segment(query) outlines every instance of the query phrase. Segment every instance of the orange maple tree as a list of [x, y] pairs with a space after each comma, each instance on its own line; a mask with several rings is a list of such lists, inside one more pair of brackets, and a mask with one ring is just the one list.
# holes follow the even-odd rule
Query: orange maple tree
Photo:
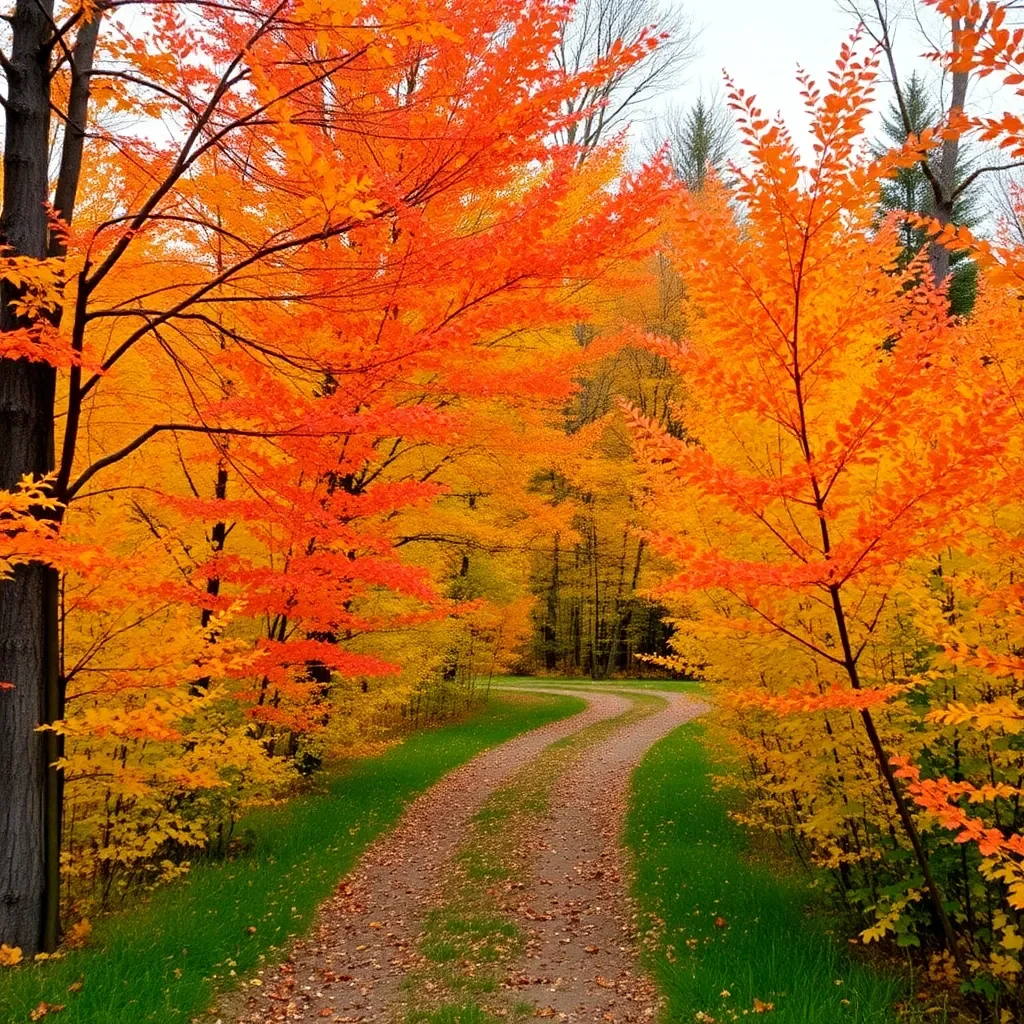
[[[720, 184], [699, 195], [683, 194], [670, 226], [670, 253], [687, 289], [690, 313], [683, 343], [651, 343], [675, 365], [688, 386], [684, 439], [672, 437], [637, 414], [633, 421], [660, 506], [655, 541], [680, 567], [658, 592], [677, 602], [680, 663], [747, 684], [732, 706], [786, 715], [818, 715], [823, 730], [809, 742], [831, 760], [835, 720], [857, 719], [877, 774], [864, 784], [881, 791], [916, 862], [916, 873], [946, 946], [965, 977], [971, 973], [921, 834], [922, 824], [892, 762], [899, 739], [889, 727], [891, 706], [912, 694], [921, 677], [886, 658], [892, 617], [904, 609], [919, 564], [946, 549], [967, 546], [991, 496], [991, 482], [1012, 432], [1011, 404], [995, 385], [993, 365], [947, 312], [944, 293], [929, 285], [924, 258], [901, 272], [894, 225], [876, 223], [879, 183], [912, 152], [872, 161], [863, 144], [863, 124], [870, 107], [876, 64], [856, 54], [855, 43], [846, 46], [824, 92], [806, 77], [800, 80], [812, 123], [813, 157], [805, 159], [784, 126], [765, 117], [751, 97], [734, 87], [730, 95], [748, 156], [731, 195]], [[835, 785], [856, 800], [840, 769]]]
[[[0, 709], [5, 828], [0, 938], [27, 951], [56, 944], [65, 787], [77, 787], [80, 810], [116, 807], [88, 838], [92, 863], [110, 885], [112, 863], [144, 868], [164, 840], [186, 847], [208, 843], [208, 819], [185, 810], [256, 777], [269, 793], [276, 777], [267, 755], [295, 752], [299, 737], [329, 727], [332, 689], [400, 671], [401, 665], [362, 641], [382, 629], [437, 619], [453, 607], [424, 559], [404, 557], [402, 527], [445, 492], [460, 458], [509, 441], [492, 433], [498, 404], [529, 411], [566, 395], [576, 354], [563, 327], [578, 317], [581, 290], [647, 241], [659, 201], [660, 171], [623, 175], [615, 145], [597, 150], [583, 166], [574, 147], [552, 143], [570, 98], [643, 59], [656, 42], [645, 33], [571, 76], [551, 64], [567, 9], [543, 0], [518, 5], [301, 0], [233, 6], [26, 3], [16, 5], [8, 75], [0, 380], [0, 512], [6, 521], [0, 590]], [[61, 111], [59, 179], [48, 178], [49, 106]], [[524, 373], [523, 363], [540, 355], [548, 370]], [[115, 785], [94, 788], [113, 765]]]

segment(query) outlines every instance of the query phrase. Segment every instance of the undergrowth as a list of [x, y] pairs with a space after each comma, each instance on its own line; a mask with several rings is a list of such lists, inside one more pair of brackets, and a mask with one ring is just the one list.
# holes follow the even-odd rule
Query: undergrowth
[[703, 726], [693, 722], [674, 731], [650, 750], [632, 777], [626, 839], [634, 860], [634, 897], [641, 915], [641, 931], [649, 966], [667, 1000], [667, 1020], [724, 1024], [763, 1012], [779, 1024], [886, 1024], [908, 1018], [943, 1023], [948, 1017], [941, 1003], [911, 1006], [908, 979], [852, 959], [825, 918], [810, 913], [816, 897], [808, 879], [777, 858], [752, 856], [745, 832], [729, 818], [725, 797], [714, 789], [710, 775], [719, 770], [701, 741]]

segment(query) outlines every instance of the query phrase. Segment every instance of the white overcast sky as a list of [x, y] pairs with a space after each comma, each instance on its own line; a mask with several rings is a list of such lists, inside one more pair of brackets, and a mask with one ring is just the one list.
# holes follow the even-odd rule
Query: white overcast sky
[[[667, 102], [687, 106], [697, 94], [715, 91], [724, 96], [723, 69], [744, 89], [755, 94], [764, 113], [771, 117], [780, 112], [797, 138], [807, 124], [795, 76], [799, 65], [823, 87], [843, 43], [856, 28], [856, 19], [835, 0], [663, 0], [666, 5], [684, 11], [696, 35], [697, 55], [672, 91], [657, 101], [656, 108]], [[908, 17], [896, 22], [895, 39], [901, 77], [916, 67], [932, 77], [939, 88], [939, 76], [933, 65], [921, 55], [932, 48], [913, 19]], [[995, 104], [992, 84], [980, 83], [968, 101], [976, 112], [991, 110]], [[910, 0], [889, 0], [889, 9], [910, 12], [923, 6]], [[886, 81], [878, 82], [878, 107], [887, 105], [892, 94]], [[1001, 109], [1015, 104], [1004, 95], [998, 98]], [[933, 21], [925, 29], [936, 27]]]
[[723, 68], [744, 89], [757, 95], [763, 110], [770, 116], [780, 110], [788, 122], [802, 117], [799, 88], [794, 78], [799, 64], [821, 82], [838, 53], [842, 41], [854, 27], [851, 17], [841, 12], [832, 0], [681, 0], [680, 5], [691, 20], [700, 52], [689, 70], [689, 82], [679, 92], [684, 93], [713, 90], [723, 93], [722, 78]]

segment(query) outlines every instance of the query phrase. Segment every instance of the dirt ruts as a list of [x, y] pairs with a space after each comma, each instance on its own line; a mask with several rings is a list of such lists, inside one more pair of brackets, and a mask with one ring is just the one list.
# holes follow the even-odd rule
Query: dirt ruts
[[515, 978], [519, 998], [529, 1000], [546, 1016], [567, 1022], [641, 1021], [654, 1019], [659, 1002], [654, 986], [639, 968], [633, 937], [632, 912], [619, 838], [631, 771], [657, 739], [704, 710], [699, 701], [677, 694], [663, 693], [667, 706], [661, 711], [620, 728], [603, 741], [587, 747], [555, 784], [550, 812], [532, 843], [535, 848], [531, 890], [518, 909], [531, 937]]
[[[453, 772], [412, 803], [395, 829], [378, 839], [322, 908], [312, 936], [296, 943], [285, 963], [264, 971], [254, 984], [228, 996], [217, 1013], [221, 1021], [251, 1024], [285, 1021], [391, 1022], [403, 1020], [403, 979], [425, 962], [416, 942], [424, 917], [436, 903], [450, 860], [465, 838], [473, 814], [491, 793], [552, 743], [627, 712], [632, 703], [626, 696], [602, 691], [570, 691], [588, 700], [588, 708], [575, 716], [524, 734], [480, 755]], [[630, 926], [631, 913], [618, 841], [630, 771], [654, 741], [703, 710], [700, 702], [683, 694], [664, 693], [665, 708], [615, 729], [572, 759], [554, 784], [549, 812], [529, 838], [532, 869], [515, 905], [504, 908], [527, 936], [525, 952], [508, 970], [505, 985], [520, 1007], [528, 1001], [538, 1016], [572, 1022], [652, 1020], [658, 1007], [655, 991], [638, 967]]]

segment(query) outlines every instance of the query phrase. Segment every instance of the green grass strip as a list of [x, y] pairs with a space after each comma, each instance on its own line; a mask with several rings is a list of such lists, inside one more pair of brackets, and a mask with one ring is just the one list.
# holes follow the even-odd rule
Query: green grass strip
[[[285, 949], [291, 938], [308, 930], [318, 907], [371, 841], [394, 824], [411, 799], [478, 752], [526, 731], [581, 711], [585, 702], [572, 697], [502, 694], [462, 722], [414, 734], [379, 756], [358, 760], [323, 780], [321, 792], [297, 798], [281, 807], [253, 812], [242, 825], [255, 839], [252, 850], [234, 861], [198, 863], [185, 881], [159, 892], [142, 906], [98, 920], [91, 946], [59, 960], [0, 970], [0, 1022], [28, 1021], [30, 1011], [41, 1002], [67, 1006], [58, 1018], [61, 1024], [183, 1024], [209, 1008], [219, 992]], [[81, 978], [79, 991], [68, 989]]]
[[690, 722], [653, 746], [632, 777], [626, 840], [634, 855], [634, 896], [642, 916], [649, 967], [668, 1002], [667, 1021], [728, 1023], [755, 1014], [756, 1000], [774, 1007], [764, 1019], [780, 1024], [888, 1024], [896, 1019], [892, 1004], [907, 994], [908, 986], [896, 978], [850, 960], [842, 948], [806, 910], [813, 897], [806, 881], [785, 865], [759, 862], [749, 856], [746, 835], [728, 816], [724, 798], [714, 790], [709, 774], [722, 769], [712, 763], [702, 740], [703, 726]]
[[703, 683], [694, 680], [642, 679], [617, 679], [595, 680], [588, 678], [564, 678], [508, 676], [494, 677], [494, 687], [513, 686], [517, 688], [538, 688], [551, 687], [559, 689], [602, 691], [638, 691], [649, 690], [656, 691], [700, 694]]

